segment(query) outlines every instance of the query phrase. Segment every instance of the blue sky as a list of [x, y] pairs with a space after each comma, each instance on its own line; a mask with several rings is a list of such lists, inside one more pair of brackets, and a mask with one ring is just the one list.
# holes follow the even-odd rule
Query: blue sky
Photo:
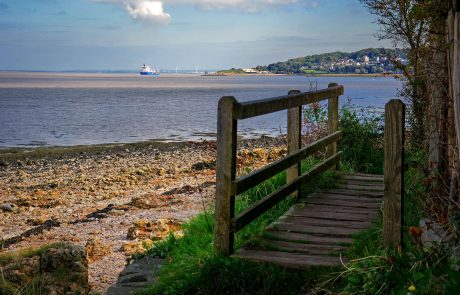
[[373, 18], [360, 4], [357, 0], [145, 0], [0, 0], [0, 70], [135, 70], [143, 63], [166, 69], [195, 69], [195, 65], [202, 69], [223, 69], [233, 67], [250, 67], [310, 54], [337, 51], [351, 51], [369, 47], [390, 47], [389, 43], [378, 41], [373, 35], [378, 28], [372, 22]]

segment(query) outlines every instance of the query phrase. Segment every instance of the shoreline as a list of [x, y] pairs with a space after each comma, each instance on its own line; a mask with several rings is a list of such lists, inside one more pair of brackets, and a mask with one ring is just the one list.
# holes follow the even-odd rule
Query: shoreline
[[[25, 147], [0, 147], [0, 167], [2, 162], [8, 162], [22, 160], [31, 160], [45, 158], [62, 158], [96, 154], [101, 153], [112, 153], [123, 152], [127, 150], [134, 151], [149, 148], [157, 149], [161, 151], [165, 151], [173, 149], [179, 149], [189, 146], [210, 143], [216, 143], [215, 139], [211, 140], [194, 140], [174, 141], [152, 140], [123, 143], [112, 143], [92, 144], [82, 145], [60, 146], [47, 146]], [[237, 140], [238, 145], [247, 146], [252, 144], [257, 145], [257, 142], [275, 142], [284, 141], [284, 136], [271, 136], [263, 135], [255, 138], [248, 138], [238, 137]]]
[[[24, 148], [18, 149], [0, 150], [0, 204], [8, 204], [12, 211], [0, 209], [0, 242], [5, 241], [6, 246], [0, 253], [7, 253], [57, 242], [69, 242], [82, 246], [97, 243], [108, 250], [89, 264], [89, 279], [94, 291], [103, 293], [114, 283], [125, 266], [126, 259], [142, 245], [143, 239], [131, 239], [128, 235], [130, 227], [142, 220], [147, 220], [153, 223], [165, 221], [180, 225], [212, 205], [214, 201], [216, 146], [214, 141], [188, 142], [149, 142], [89, 146]], [[238, 141], [239, 155], [238, 172], [246, 168], [253, 169], [277, 159], [286, 153], [284, 137], [273, 138], [264, 136], [257, 139], [246, 139]], [[31, 235], [27, 234], [42, 226], [43, 230]]]
[[[252, 73], [243, 74], [241, 73], [213, 73], [209, 74], [201, 73], [162, 73], [162, 75], [173, 77], [188, 77], [192, 76], [199, 77], [220, 77], [243, 76], [297, 76], [340, 77], [389, 77], [402, 76], [402, 74], [385, 74], [383, 73], [365, 74], [345, 73], [347, 74], [324, 73], [313, 74], [307, 73], [283, 73], [285, 74], [269, 73], [264, 74]], [[38, 76], [42, 75], [57, 76], [67, 76], [71, 77], [86, 76], [94, 77], [105, 76], [127, 76], [129, 77], [134, 76], [138, 77], [139, 76], [137, 72], [112, 72], [96, 71], [92, 72], [76, 71], [16, 71], [0, 70], [0, 76], [5, 75], [21, 76], [26, 75]]]

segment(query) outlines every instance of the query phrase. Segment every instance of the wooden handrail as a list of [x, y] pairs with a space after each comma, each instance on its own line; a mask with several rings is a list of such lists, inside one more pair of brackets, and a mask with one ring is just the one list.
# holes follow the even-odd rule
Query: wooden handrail
[[250, 173], [240, 177], [232, 183], [232, 194], [237, 195], [242, 193], [283, 171], [302, 160], [334, 142], [339, 141], [342, 137], [342, 131], [336, 131], [336, 132], [308, 145], [294, 153], [286, 157], [271, 163], [258, 170], [256, 170]]
[[232, 229], [235, 233], [238, 231], [281, 201], [286, 197], [299, 188], [302, 184], [330, 168], [339, 162], [342, 152], [338, 152], [338, 153], [327, 159], [314, 167], [304, 174], [298, 177], [291, 182], [284, 185], [279, 189], [256, 202], [246, 209], [235, 218], [232, 219]]
[[283, 110], [297, 107], [334, 97], [337, 97], [343, 94], [343, 86], [339, 85], [320, 90], [300, 93], [266, 99], [257, 100], [238, 103], [234, 111], [234, 119], [245, 119], [275, 112]]
[[[296, 90], [291, 90], [287, 96], [239, 103], [234, 97], [222, 97], [219, 102], [218, 111], [216, 181], [216, 226], [214, 246], [218, 253], [228, 256], [233, 252], [234, 233], [239, 230], [289, 195], [297, 191], [304, 182], [314, 176], [332, 167], [336, 167], [342, 152], [337, 153], [336, 142], [341, 139], [341, 134], [338, 130], [338, 96], [343, 95], [343, 86], [330, 83], [328, 88], [321, 90], [302, 93]], [[243, 176], [236, 180], [236, 137], [238, 120], [267, 114], [288, 109], [288, 156], [250, 174]], [[301, 149], [300, 142], [302, 106], [319, 101], [329, 99], [328, 116], [333, 122], [328, 124], [328, 136]], [[287, 184], [257, 202], [248, 208], [236, 218], [234, 216], [235, 196], [283, 171], [287, 171]], [[305, 174], [300, 176], [300, 161], [306, 157], [328, 145], [328, 159], [316, 166]]]

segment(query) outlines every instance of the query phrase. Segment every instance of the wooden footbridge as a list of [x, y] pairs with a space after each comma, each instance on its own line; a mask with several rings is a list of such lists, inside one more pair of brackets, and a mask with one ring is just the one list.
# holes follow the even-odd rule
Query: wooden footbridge
[[[383, 242], [386, 247], [392, 246], [400, 247], [402, 238], [403, 161], [404, 149], [404, 106], [400, 100], [392, 100], [385, 106], [385, 152], [384, 175], [348, 174], [339, 174], [335, 188], [325, 189], [306, 196], [300, 195], [300, 189], [303, 184], [329, 169], [336, 170], [342, 153], [337, 148], [337, 142], [342, 138], [342, 134], [338, 129], [339, 116], [338, 107], [339, 96], [343, 94], [343, 86], [332, 83], [326, 89], [303, 93], [292, 89], [286, 96], [240, 103], [233, 97], [224, 97], [219, 101], [218, 114], [216, 205], [216, 215], [215, 248], [218, 253], [232, 257], [260, 262], [269, 262], [296, 269], [306, 269], [312, 266], [332, 266], [347, 262], [345, 254], [348, 246], [353, 243], [353, 235], [369, 227], [379, 217], [379, 211], [383, 211]], [[288, 156], [246, 175], [236, 178], [236, 137], [238, 120], [258, 116], [282, 110], [288, 110]], [[244, 246], [234, 252], [234, 234], [240, 230], [288, 196], [294, 194], [297, 198], [297, 203], [275, 222], [266, 229], [264, 236], [266, 247], [254, 249]], [[302, 106], [328, 99], [328, 135], [315, 142], [303, 147], [301, 145], [301, 136]], [[253, 204], [235, 216], [234, 207], [238, 195], [283, 171], [286, 171], [286, 184]], [[326, 159], [301, 175], [300, 166], [301, 161], [319, 151], [326, 149]]]

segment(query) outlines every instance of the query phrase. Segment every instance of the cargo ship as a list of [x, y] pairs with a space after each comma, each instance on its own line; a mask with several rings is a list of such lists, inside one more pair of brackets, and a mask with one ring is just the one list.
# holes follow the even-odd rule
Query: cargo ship
[[159, 76], [160, 74], [158, 70], [153, 69], [149, 66], [147, 66], [144, 64], [141, 68], [140, 75], [145, 76]]

